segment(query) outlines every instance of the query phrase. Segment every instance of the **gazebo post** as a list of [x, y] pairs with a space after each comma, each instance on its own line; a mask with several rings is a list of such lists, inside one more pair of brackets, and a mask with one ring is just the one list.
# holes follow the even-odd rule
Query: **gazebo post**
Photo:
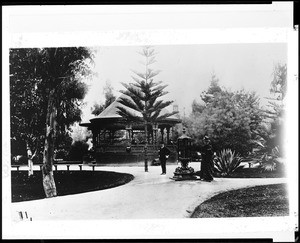
[[114, 139], [115, 131], [113, 128], [111, 131], [111, 143], [113, 144], [114, 143]]
[[[92, 129], [93, 139], [93, 147], [97, 145], [96, 139], [96, 135], [97, 133], [96, 129]], [[94, 149], [95, 149], [95, 148], [94, 147]]]
[[157, 141], [157, 137], [158, 125], [159, 124], [155, 123], [153, 125], [153, 132], [154, 136], [153, 143], [156, 150]]
[[167, 134], [167, 145], [168, 145], [170, 140], [169, 137], [170, 131], [170, 127], [168, 127], [166, 128]]
[[133, 141], [134, 135], [134, 130], [132, 129], [130, 134], [130, 138], [132, 142]]
[[166, 128], [162, 127], [160, 130], [161, 134], [161, 142], [164, 142], [164, 129]]
[[127, 137], [131, 144], [132, 138], [131, 134], [132, 128], [132, 124], [130, 123], [128, 124], [126, 124], [125, 128], [127, 132]]

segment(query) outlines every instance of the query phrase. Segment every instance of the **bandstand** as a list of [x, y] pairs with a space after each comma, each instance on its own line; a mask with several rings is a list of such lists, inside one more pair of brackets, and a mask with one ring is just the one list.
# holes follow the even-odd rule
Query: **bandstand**
[[[146, 139], [144, 122], [134, 122], [128, 121], [117, 113], [118, 109], [117, 107], [124, 106], [117, 101], [122, 97], [119, 97], [102, 112], [96, 117], [89, 120], [90, 121], [79, 125], [86, 127], [93, 132], [93, 145], [94, 155], [97, 163], [121, 163], [142, 162], [144, 158], [145, 141]], [[148, 132], [147, 136], [148, 138], [147, 153], [148, 161], [150, 162], [158, 158], [159, 143], [164, 142], [171, 152], [170, 156], [168, 161], [176, 161], [177, 157], [176, 144], [172, 141], [176, 141], [174, 127], [177, 124], [182, 122], [178, 115], [173, 115], [154, 124], [149, 124], [147, 127]], [[125, 107], [137, 116], [143, 116], [136, 111], [127, 107]], [[161, 111], [162, 115], [169, 112], [166, 108]], [[173, 106], [173, 110], [177, 110], [177, 106]]]

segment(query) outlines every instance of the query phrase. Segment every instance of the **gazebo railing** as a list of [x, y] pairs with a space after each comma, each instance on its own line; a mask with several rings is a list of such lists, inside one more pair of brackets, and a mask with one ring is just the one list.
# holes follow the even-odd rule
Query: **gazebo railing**
[[[114, 161], [122, 163], [123, 162], [129, 162], [142, 161], [144, 157], [144, 151], [145, 145], [138, 144], [140, 145], [132, 145], [128, 146], [122, 145], [115, 145], [99, 146], [95, 148], [95, 152], [96, 160], [97, 161], [101, 163], [101, 161]], [[147, 148], [147, 155], [149, 160], [158, 159], [159, 155], [158, 153], [159, 149], [159, 145], [148, 145]], [[174, 150], [174, 146], [165, 146], [170, 149], [171, 153], [169, 161], [176, 161], [177, 159], [177, 152], [175, 148]]]
[[[100, 152], [104, 153], [108, 152], [115, 153], [125, 152], [130, 153], [141, 153], [144, 151], [145, 145], [132, 145], [128, 146], [122, 145], [108, 145], [104, 146], [97, 146], [96, 148], [96, 152]], [[147, 145], [147, 151], [151, 152], [158, 151], [159, 147], [154, 145]]]

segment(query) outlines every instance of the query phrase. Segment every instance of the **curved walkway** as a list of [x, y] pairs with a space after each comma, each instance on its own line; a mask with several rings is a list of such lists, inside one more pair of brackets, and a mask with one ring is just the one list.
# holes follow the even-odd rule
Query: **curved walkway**
[[[98, 166], [95, 170], [111, 171], [129, 173], [135, 176], [134, 180], [125, 185], [109, 189], [98, 191], [31, 201], [12, 203], [11, 206], [13, 219], [17, 220], [18, 215], [17, 211], [26, 211], [33, 221], [42, 220], [81, 220], [104, 219], [130, 219], [177, 218], [186, 218], [190, 216], [196, 206], [211, 197], [221, 192], [251, 186], [282, 183], [286, 182], [286, 178], [268, 178], [246, 179], [234, 179], [216, 178], [213, 182], [193, 181], [175, 181], [170, 179], [177, 165], [167, 165], [167, 175], [160, 175], [161, 171], [160, 166], [149, 166], [149, 172], [144, 172], [144, 168], [140, 166], [122, 167], [118, 167]], [[198, 171], [199, 163], [191, 163], [190, 165]]]

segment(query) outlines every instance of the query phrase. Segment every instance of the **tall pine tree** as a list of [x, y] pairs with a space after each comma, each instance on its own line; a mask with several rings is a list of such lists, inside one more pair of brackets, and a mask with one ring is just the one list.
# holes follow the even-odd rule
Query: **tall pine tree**
[[[151, 69], [150, 65], [156, 62], [155, 57], [156, 53], [154, 48], [150, 46], [145, 46], [140, 53], [145, 59], [144, 66], [145, 64], [145, 71], [143, 72], [133, 71], [135, 75], [132, 78], [134, 82], [128, 84], [123, 82], [122, 84], [126, 89], [119, 91], [126, 96], [121, 97], [119, 102], [126, 107], [118, 106], [118, 114], [125, 118], [129, 121], [135, 121], [143, 123], [146, 137], [145, 154], [145, 171], [148, 172], [148, 167], [147, 148], [149, 141], [148, 131], [150, 126], [168, 117], [178, 113], [177, 111], [166, 113], [162, 115], [161, 112], [163, 109], [173, 103], [173, 101], [164, 101], [160, 98], [169, 92], [163, 90], [169, 85], [163, 85], [162, 81], [155, 82], [154, 79], [159, 73], [160, 71]], [[129, 110], [132, 109], [138, 113], [132, 112]], [[138, 117], [137, 113], [142, 115]]]

